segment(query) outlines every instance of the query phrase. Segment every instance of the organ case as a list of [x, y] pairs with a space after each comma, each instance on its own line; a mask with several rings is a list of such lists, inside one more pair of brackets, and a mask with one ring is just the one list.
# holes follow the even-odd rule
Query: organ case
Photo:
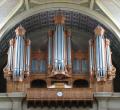
[[[94, 31], [95, 35], [92, 39], [89, 40], [89, 49], [84, 52], [80, 51], [82, 50], [74, 51], [71, 46], [71, 34], [70, 30], [66, 29], [64, 24], [65, 20], [65, 17], [61, 15], [54, 17], [55, 30], [48, 30], [48, 50], [44, 51], [40, 50], [31, 52], [31, 41], [25, 38], [25, 30], [21, 25], [15, 30], [16, 34], [16, 37], [10, 40], [10, 46], [8, 52], [8, 62], [4, 70], [4, 76], [7, 81], [7, 92], [15, 92], [22, 91], [27, 93], [27, 100], [41, 100], [39, 101], [46, 100], [55, 100], [53, 99], [60, 100], [76, 100], [77, 95], [77, 100], [93, 100], [93, 92], [112, 92], [113, 88], [112, 81], [115, 76], [115, 68], [112, 64], [111, 56], [110, 43], [109, 39], [104, 37], [104, 30], [101, 26], [97, 26]], [[49, 97], [42, 93], [51, 94], [49, 95], [53, 97]], [[65, 94], [64, 95], [59, 96], [61, 94]], [[75, 93], [76, 95], [72, 95]]]

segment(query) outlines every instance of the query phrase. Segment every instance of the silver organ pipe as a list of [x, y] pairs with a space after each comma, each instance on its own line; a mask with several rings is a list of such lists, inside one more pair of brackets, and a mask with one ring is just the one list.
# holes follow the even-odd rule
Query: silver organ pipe
[[107, 65], [106, 69], [107, 71], [111, 71], [112, 69], [112, 64], [111, 55], [110, 44], [110, 40], [108, 39], [106, 39], [106, 65]]
[[25, 53], [26, 51], [25, 56], [25, 67], [26, 75], [29, 75], [30, 71], [30, 59], [31, 55], [30, 57], [31, 53], [31, 42], [28, 38], [26, 41], [26, 48], [24, 49], [26, 49]]
[[12, 71], [13, 67], [13, 55], [14, 49], [13, 51], [14, 47], [14, 39], [11, 39], [9, 42], [10, 46], [8, 52], [8, 59], [7, 68], [10, 70], [8, 71]]
[[49, 30], [48, 35], [49, 35], [48, 38], [48, 66], [52, 65], [53, 55], [53, 44], [52, 46], [53, 42], [53, 31], [51, 30]]
[[97, 81], [105, 81], [108, 73], [107, 74], [107, 70], [110, 70], [112, 68], [111, 57], [111, 53], [109, 45], [110, 45], [110, 41], [109, 40], [104, 38], [104, 30], [101, 26], [97, 26], [95, 30], [95, 36], [94, 38], [89, 40], [89, 70], [92, 77], [94, 73], [95, 74], [97, 78]]
[[92, 78], [94, 69], [94, 53], [93, 40], [91, 38], [89, 41], [89, 69], [91, 78]]
[[24, 37], [25, 31], [21, 26], [17, 28], [16, 31], [15, 45], [14, 50], [14, 57], [15, 61], [14, 59], [13, 70], [13, 78], [16, 82], [18, 80], [22, 81], [24, 76], [23, 77], [24, 67], [24, 62], [25, 58], [24, 60], [25, 48], [25, 44]]
[[95, 52], [96, 56], [96, 60], [95, 58], [96, 63], [96, 67], [97, 79], [100, 80], [102, 78], [106, 77], [105, 62], [106, 64], [105, 59], [105, 49], [104, 51], [105, 47], [105, 43], [104, 40], [105, 42], [104, 35], [104, 29], [102, 27], [98, 26], [95, 30], [95, 37], [96, 35], [95, 40], [95, 50], [96, 54]]
[[53, 60], [54, 64], [54, 70], [59, 71], [64, 71], [65, 69], [65, 52], [64, 54], [65, 50], [64, 52], [65, 46], [65, 42], [64, 29], [64, 25], [63, 27], [64, 21], [64, 17], [60, 16], [61, 17], [61, 21], [60, 22], [58, 17], [55, 18], [55, 22], [56, 26], [54, 39], [53, 43], [54, 47], [54, 51], [53, 49], [54, 55], [52, 56], [54, 56]]
[[66, 45], [67, 49], [67, 64], [70, 68], [71, 66], [71, 34], [68, 30], [66, 34], [67, 39], [66, 37], [67, 41], [66, 44], [67, 42], [67, 47]]

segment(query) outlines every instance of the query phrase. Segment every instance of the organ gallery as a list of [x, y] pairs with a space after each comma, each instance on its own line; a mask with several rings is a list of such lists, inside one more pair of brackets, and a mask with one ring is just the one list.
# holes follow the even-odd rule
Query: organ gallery
[[27, 39], [25, 35], [26, 31], [21, 25], [16, 28], [15, 32], [16, 36], [9, 41], [9, 45], [8, 56], [7, 64], [4, 69], [4, 76], [7, 81], [7, 92], [25, 92], [27, 95], [27, 101], [75, 101], [73, 100], [82, 101], [93, 101], [94, 99], [93, 93], [100, 92], [113, 92], [113, 85], [112, 81], [115, 76], [115, 72], [116, 70], [112, 63], [112, 53], [110, 48], [110, 44], [109, 35], [106, 39], [104, 36], [105, 31], [103, 27], [99, 25], [93, 30], [94, 34], [89, 41], [85, 41], [88, 43], [88, 49], [84, 51], [80, 50], [75, 51], [72, 47], [71, 39], [72, 35], [72, 31], [65, 27], [65, 17], [61, 15], [58, 15], [53, 18], [54, 22], [54, 29], [48, 29], [48, 36], [47, 51], [43, 51], [39, 49], [39, 47], [37, 51], [32, 51], [31, 47], [32, 41], [31, 42], [28, 36]]

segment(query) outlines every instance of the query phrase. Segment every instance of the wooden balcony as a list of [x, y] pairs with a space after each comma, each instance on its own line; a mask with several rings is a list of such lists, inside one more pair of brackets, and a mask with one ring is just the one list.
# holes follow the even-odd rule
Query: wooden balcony
[[93, 90], [90, 88], [68, 88], [62, 89], [58, 88], [60, 89], [54, 88], [55, 89], [51, 88], [42, 88], [44, 89], [36, 88], [31, 88], [27, 89], [27, 100], [30, 101], [34, 100], [35, 102], [35, 100], [38, 101], [78, 101], [76, 100], [81, 101], [85, 100], [92, 101], [93, 99]]

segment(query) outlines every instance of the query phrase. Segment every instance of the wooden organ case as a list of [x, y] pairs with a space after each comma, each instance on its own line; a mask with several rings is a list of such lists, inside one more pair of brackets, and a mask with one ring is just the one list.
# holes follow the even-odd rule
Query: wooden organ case
[[59, 15], [54, 17], [55, 30], [48, 30], [48, 51], [39, 51], [41, 50], [31, 52], [30, 45], [31, 45], [31, 41], [25, 38], [25, 30], [21, 25], [15, 30], [16, 34], [15, 38], [10, 40], [10, 46], [8, 52], [8, 62], [4, 70], [4, 76], [7, 81], [7, 92], [25, 92], [27, 95], [27, 100], [29, 101], [33, 100], [42, 101], [52, 101], [77, 100], [81, 101], [86, 100], [93, 100], [93, 93], [98, 92], [112, 92], [113, 88], [112, 81], [115, 76], [115, 68], [112, 64], [111, 55], [110, 45], [110, 41], [106, 38], [104, 38], [104, 30], [101, 26], [97, 26], [95, 30], [94, 29], [95, 35], [93, 38], [89, 40], [89, 50], [86, 50], [86, 52], [78, 51], [74, 51], [71, 47], [71, 32], [64, 28], [64, 24], [65, 20], [64, 16]]

